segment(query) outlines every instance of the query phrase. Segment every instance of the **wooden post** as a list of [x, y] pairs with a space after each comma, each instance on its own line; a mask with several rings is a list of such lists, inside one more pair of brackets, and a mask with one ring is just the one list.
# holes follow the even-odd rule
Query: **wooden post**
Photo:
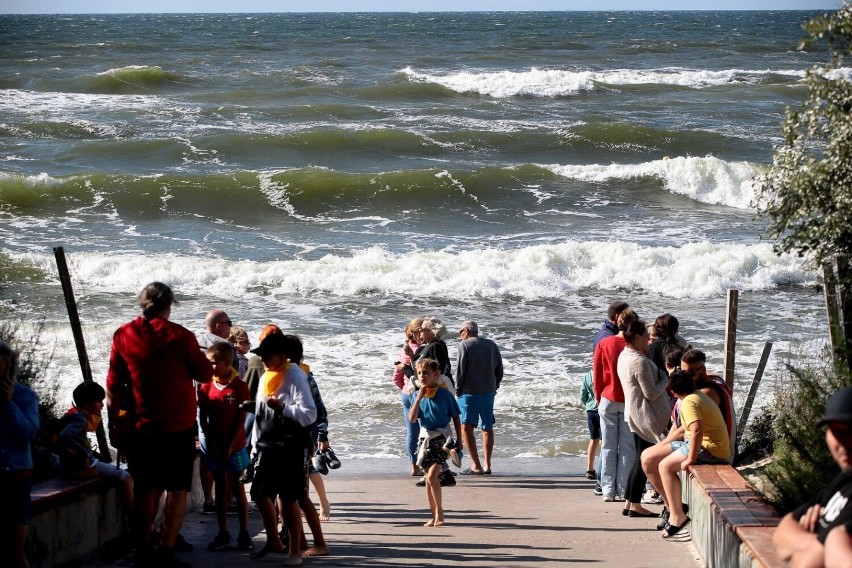
[[837, 286], [837, 303], [839, 310], [839, 347], [838, 352], [848, 372], [852, 372], [852, 289], [852, 275], [850, 269], [848, 256], [838, 255], [835, 259]]
[[831, 352], [835, 364], [839, 363], [840, 351], [843, 341], [841, 336], [840, 311], [838, 306], [837, 289], [837, 280], [832, 263], [824, 262], [822, 266], [822, 271], [825, 303], [829, 329], [829, 336]]
[[725, 343], [725, 349], [724, 378], [729, 388], [733, 391], [734, 381], [736, 339], [738, 307], [738, 290], [729, 288], [727, 296]]
[[[54, 247], [54, 252], [61, 283], [74, 339], [84, 381], [93, 381], [92, 374], [85, 346], [84, 338], [71, 283], [63, 247]], [[96, 431], [100, 457], [103, 462], [110, 463], [112, 458], [103, 425], [101, 422]]]
[[737, 433], [737, 445], [747, 425], [747, 423], [755, 396], [763, 375], [773, 344], [772, 342], [766, 342], [757, 368], [754, 376], [743, 408], [739, 418]]

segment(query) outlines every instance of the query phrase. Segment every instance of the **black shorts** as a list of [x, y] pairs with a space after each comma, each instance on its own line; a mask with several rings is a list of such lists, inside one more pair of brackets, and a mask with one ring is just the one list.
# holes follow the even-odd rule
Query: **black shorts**
[[265, 449], [260, 450], [251, 489], [251, 497], [256, 502], [264, 498], [274, 499], [279, 496], [285, 503], [291, 503], [307, 495], [307, 460], [308, 452], [306, 448], [295, 445], [291, 447]]
[[129, 442], [127, 451], [128, 469], [134, 480], [134, 484], [141, 489], [154, 489], [170, 491], [191, 491], [196, 452], [194, 428], [182, 432], [170, 433], [146, 433], [134, 432]]

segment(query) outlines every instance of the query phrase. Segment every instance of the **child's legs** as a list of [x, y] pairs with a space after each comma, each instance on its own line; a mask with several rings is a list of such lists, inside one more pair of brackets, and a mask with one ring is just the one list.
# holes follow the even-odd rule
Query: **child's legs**
[[679, 475], [681, 462], [686, 457], [678, 451], [674, 451], [660, 462], [659, 470], [664, 491], [664, 498], [670, 513], [669, 522], [674, 525], [678, 525], [682, 524], [686, 517], [682, 507], [682, 487]]
[[216, 511], [218, 526], [220, 531], [227, 531], [227, 518], [230, 489], [229, 478], [231, 477], [221, 469], [218, 469], [212, 473], [215, 485], [215, 497]]
[[299, 500], [294, 500], [288, 503], [284, 503], [279, 500], [279, 503], [283, 505], [281, 513], [287, 529], [289, 540], [289, 556], [301, 557], [301, 542], [303, 535]]
[[309, 480], [313, 485], [320, 503], [320, 508], [319, 517], [321, 521], [326, 521], [329, 519], [330, 511], [330, 504], [328, 500], [322, 477], [319, 473], [314, 473], [309, 475]]
[[601, 437], [600, 417], [597, 410], [587, 411], [587, 425], [589, 432], [589, 442], [587, 450], [587, 471], [598, 471], [600, 466], [596, 467], [596, 454], [600, 445]]
[[434, 520], [443, 519], [442, 498], [442, 490], [439, 477], [442, 470], [442, 464], [438, 463], [430, 466], [426, 476], [426, 484], [427, 494], [430, 510]]
[[264, 549], [269, 548], [280, 550], [282, 545], [278, 532], [278, 525], [276, 512], [272, 497], [263, 497], [259, 498], [255, 497], [256, 506], [260, 514], [267, 537], [267, 543]]
[[238, 518], [240, 527], [240, 531], [246, 531], [248, 526], [248, 502], [243, 484], [239, 480], [242, 472], [237, 472], [228, 474], [230, 482], [231, 490], [236, 500], [237, 504]]
[[662, 485], [659, 467], [661, 461], [672, 453], [669, 443], [657, 444], [648, 449], [643, 452], [640, 458], [642, 467], [655, 490], [662, 496], [667, 507], [668, 505]]

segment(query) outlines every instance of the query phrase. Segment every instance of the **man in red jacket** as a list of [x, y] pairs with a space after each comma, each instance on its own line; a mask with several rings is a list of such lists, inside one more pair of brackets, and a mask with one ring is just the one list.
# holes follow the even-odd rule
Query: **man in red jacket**
[[[114, 334], [107, 379], [108, 409], [111, 437], [127, 455], [129, 470], [134, 479], [134, 533], [139, 540], [136, 555], [136, 566], [181, 567], [189, 565], [176, 559], [173, 554], [173, 546], [185, 513], [187, 494], [191, 487], [195, 450], [196, 393], [193, 381], [208, 382], [212, 377], [212, 367], [199, 346], [194, 334], [182, 326], [169, 321], [174, 297], [172, 290], [163, 283], [155, 282], [146, 286], [138, 296], [143, 315], [120, 327]], [[164, 490], [166, 494], [160, 548], [153, 549], [150, 542], [151, 527], [159, 507], [159, 497]], [[119, 443], [116, 435], [122, 423], [127, 432]]]

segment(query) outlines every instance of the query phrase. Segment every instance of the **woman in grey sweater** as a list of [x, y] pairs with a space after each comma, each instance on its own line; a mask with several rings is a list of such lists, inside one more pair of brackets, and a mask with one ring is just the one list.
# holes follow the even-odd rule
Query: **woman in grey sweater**
[[658, 517], [659, 513], [654, 513], [642, 507], [641, 500], [647, 479], [641, 466], [640, 456], [642, 451], [652, 446], [664, 437], [667, 431], [671, 412], [671, 400], [666, 391], [667, 383], [665, 375], [659, 372], [656, 365], [645, 355], [649, 340], [645, 323], [638, 320], [629, 324], [623, 335], [627, 345], [619, 356], [616, 370], [625, 395], [625, 415], [636, 445], [636, 458], [628, 476], [623, 515], [633, 517]]

